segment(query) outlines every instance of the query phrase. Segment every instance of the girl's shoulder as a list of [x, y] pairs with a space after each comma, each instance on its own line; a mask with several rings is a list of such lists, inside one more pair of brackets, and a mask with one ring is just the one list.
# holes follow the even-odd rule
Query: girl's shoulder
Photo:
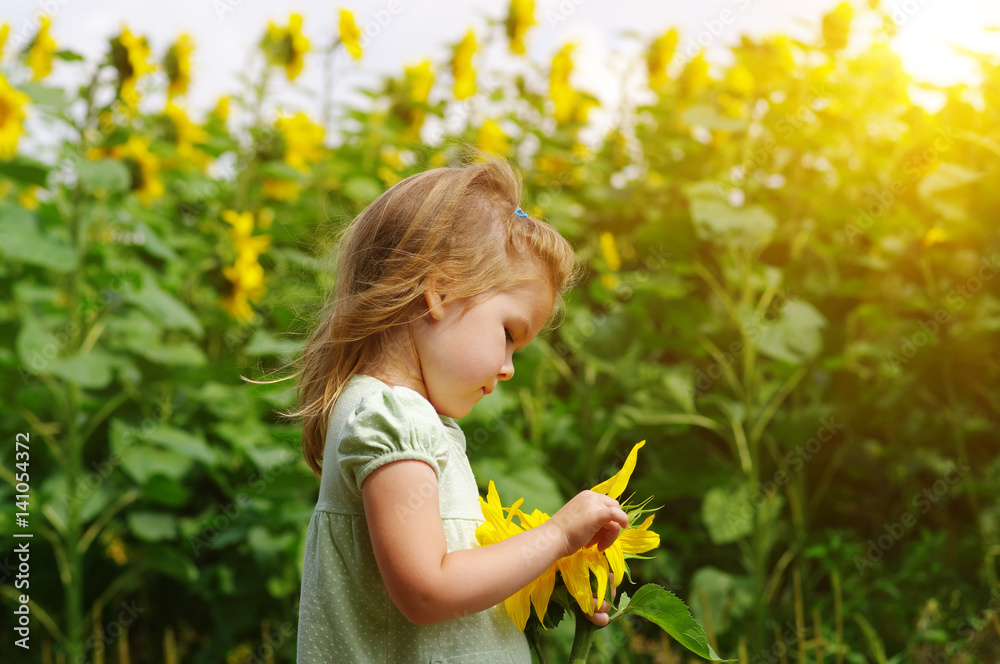
[[331, 425], [338, 426], [348, 425], [359, 419], [398, 426], [406, 422], [407, 428], [413, 427], [437, 429], [443, 425], [447, 427], [458, 428], [456, 423], [451, 418], [439, 415], [433, 406], [424, 396], [407, 387], [389, 385], [377, 378], [364, 374], [356, 374], [346, 384], [339, 398], [332, 414]]

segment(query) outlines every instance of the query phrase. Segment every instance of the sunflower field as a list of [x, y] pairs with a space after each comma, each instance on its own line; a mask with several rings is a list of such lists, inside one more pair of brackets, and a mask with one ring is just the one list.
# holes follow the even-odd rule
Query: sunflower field
[[[163, 53], [126, 26], [107, 38], [103, 59], [90, 61], [52, 38], [47, 17], [22, 44], [0, 26], [0, 485], [1, 661], [57, 663], [191, 662], [236, 664], [294, 662], [302, 547], [319, 486], [299, 453], [299, 428], [279, 414], [294, 404], [293, 382], [250, 383], [287, 375], [333, 280], [328, 256], [336, 231], [394, 182], [428, 168], [457, 165], [466, 144], [505, 156], [525, 174], [524, 210], [559, 227], [588, 268], [556, 329], [523, 350], [516, 377], [461, 421], [478, 481], [548, 512], [615, 471], [638, 440], [647, 441], [629, 488], [654, 499], [659, 549], [632, 563], [632, 575], [683, 598], [718, 654], [745, 664], [996, 664], [1000, 654], [1000, 60], [966, 51], [981, 70], [981, 83], [918, 87], [942, 101], [934, 112], [914, 101], [915, 85], [888, 44], [894, 23], [877, 2], [840, 5], [813, 27], [813, 39], [742, 37], [725, 68], [682, 46], [685, 35], [667, 26], [628, 65], [644, 92], [610, 108], [582, 88], [572, 42], [537, 63], [525, 49], [542, 18], [533, 0], [512, 0], [505, 14], [450, 46], [448, 60], [415, 62], [363, 92], [370, 103], [349, 109], [323, 89], [321, 117], [279, 107], [275, 89], [299, 78], [310, 52], [329, 58], [366, 58], [355, 17], [342, 9], [339, 32], [320, 43], [293, 13], [262, 27], [250, 68], [209, 113], [196, 114], [185, 103], [197, 43], [183, 34]], [[623, 620], [595, 633], [592, 662], [701, 662], [647, 622]], [[546, 661], [566, 661], [573, 629], [564, 622], [546, 635]], [[87, 74], [74, 89], [48, 84], [53, 65]], [[499, 43], [512, 67], [486, 69], [478, 56]], [[44, 145], [25, 133], [29, 122], [45, 129]]]

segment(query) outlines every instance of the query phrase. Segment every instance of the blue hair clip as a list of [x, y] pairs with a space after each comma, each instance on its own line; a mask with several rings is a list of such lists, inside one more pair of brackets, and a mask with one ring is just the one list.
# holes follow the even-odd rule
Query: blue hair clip
[[515, 210], [514, 214], [521, 217], [528, 217], [529, 215], [523, 211], [521, 207], [519, 207]]

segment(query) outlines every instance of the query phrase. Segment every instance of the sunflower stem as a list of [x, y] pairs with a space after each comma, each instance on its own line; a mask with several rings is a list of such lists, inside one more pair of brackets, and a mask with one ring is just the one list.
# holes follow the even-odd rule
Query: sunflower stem
[[588, 655], [590, 651], [596, 626], [576, 607], [574, 607], [575, 621], [575, 628], [574, 639], [569, 659], [569, 664], [586, 664]]

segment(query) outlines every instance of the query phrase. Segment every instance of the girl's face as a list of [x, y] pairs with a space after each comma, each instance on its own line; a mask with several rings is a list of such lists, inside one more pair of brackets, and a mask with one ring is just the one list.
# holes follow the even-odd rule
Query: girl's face
[[413, 339], [422, 390], [418, 389], [432, 404], [439, 414], [456, 418], [466, 415], [481, 398], [495, 389], [498, 381], [508, 380], [514, 375], [513, 352], [522, 348], [535, 338], [547, 320], [554, 305], [554, 293], [543, 279], [535, 279], [506, 290], [489, 294], [471, 307], [468, 300], [451, 300], [432, 290], [425, 294], [430, 312], [413, 326]]

